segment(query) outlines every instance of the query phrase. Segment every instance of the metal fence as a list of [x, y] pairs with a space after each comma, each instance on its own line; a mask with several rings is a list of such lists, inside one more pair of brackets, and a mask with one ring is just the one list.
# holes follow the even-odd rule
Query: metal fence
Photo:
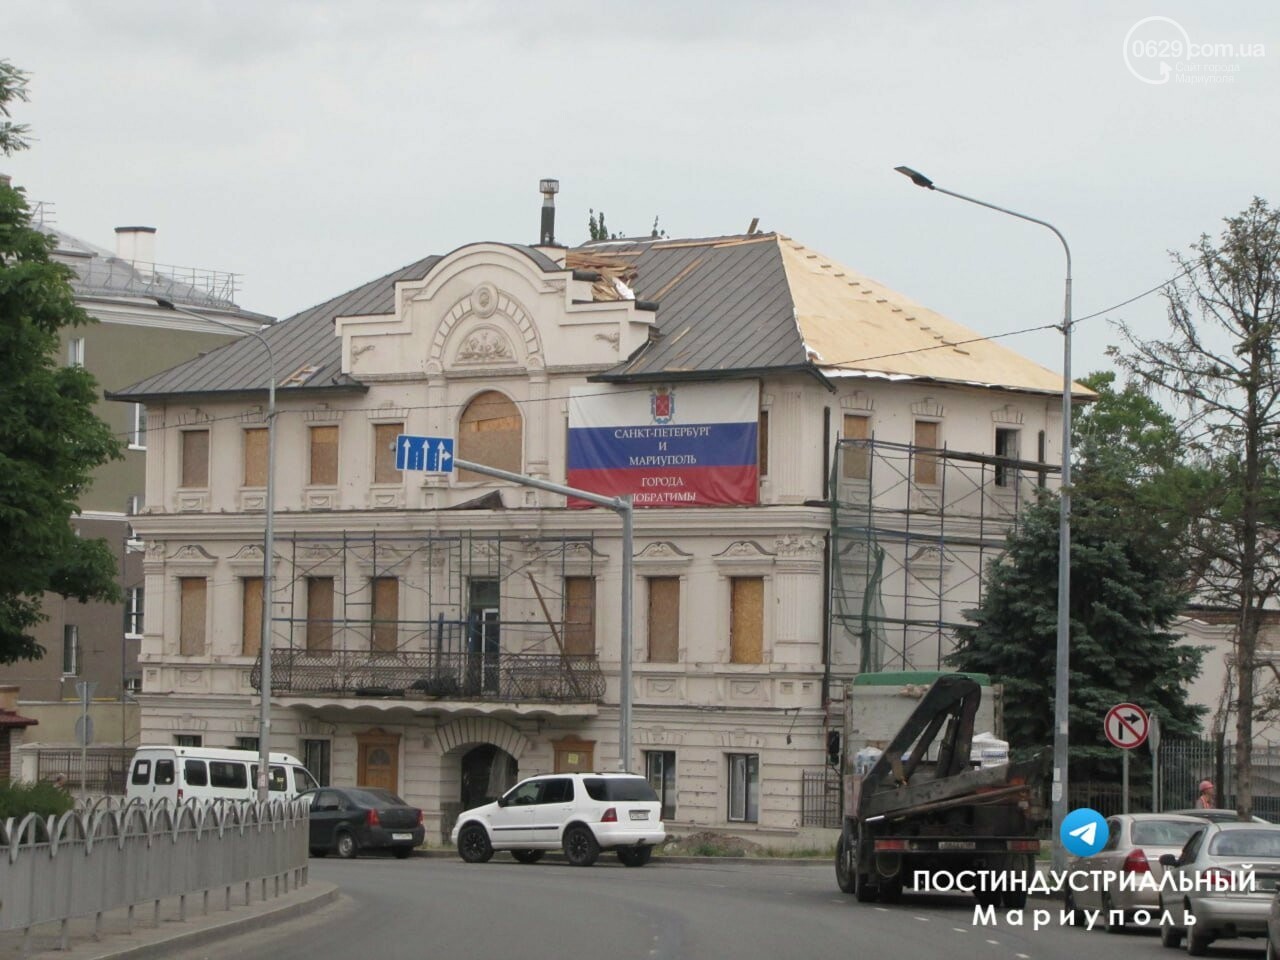
[[273, 801], [265, 805], [187, 802], [175, 808], [104, 798], [60, 817], [8, 819], [0, 823], [0, 930], [26, 929], [45, 923], [61, 921], [64, 950], [68, 922], [72, 917], [94, 916], [99, 926], [103, 912], [128, 907], [130, 924], [136, 907], [180, 896], [180, 919], [186, 919], [187, 897], [202, 893], [206, 913], [211, 899], [230, 909], [234, 892], [248, 903], [260, 884], [262, 900], [307, 883], [309, 813], [306, 801]]
[[[1168, 810], [1191, 807], [1199, 795], [1198, 784], [1205, 779], [1213, 782], [1216, 789], [1216, 801], [1219, 807], [1234, 808], [1236, 802], [1235, 777], [1235, 743], [1225, 739], [1210, 739], [1165, 741], [1160, 746], [1160, 809]], [[1253, 747], [1251, 767], [1255, 813], [1265, 818], [1280, 820], [1280, 744], [1257, 740]]]
[[[84, 771], [85, 793], [90, 794], [122, 795], [126, 793], [126, 775], [133, 752], [132, 748], [113, 748], [93, 747], [86, 750]], [[81, 749], [54, 749], [42, 748], [37, 751], [37, 768], [36, 779], [40, 781], [51, 781], [59, 774], [65, 775], [71, 788], [79, 791], [81, 783]]]
[[843, 798], [839, 771], [831, 768], [802, 771], [801, 816], [801, 827], [841, 828], [842, 824], [842, 804]]

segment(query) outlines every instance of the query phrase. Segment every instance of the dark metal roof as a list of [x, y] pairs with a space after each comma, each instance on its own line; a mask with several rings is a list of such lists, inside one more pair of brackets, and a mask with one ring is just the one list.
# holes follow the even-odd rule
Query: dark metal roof
[[[336, 317], [391, 313], [394, 308], [395, 282], [423, 278], [441, 257], [431, 255], [261, 330], [274, 355], [278, 390], [363, 389], [357, 381], [341, 373], [341, 340], [334, 333], [333, 322]], [[171, 395], [258, 392], [265, 390], [270, 382], [269, 364], [260, 343], [253, 337], [244, 337], [109, 395], [109, 398], [135, 401], [160, 399]], [[308, 367], [318, 368], [299, 386], [280, 386], [297, 372]]]
[[[273, 350], [279, 391], [365, 390], [357, 380], [341, 372], [341, 340], [334, 333], [333, 321], [338, 317], [390, 314], [395, 306], [395, 283], [402, 281], [423, 279], [443, 257], [433, 254], [261, 330]], [[135, 401], [153, 401], [177, 395], [198, 395], [261, 392], [267, 389], [270, 379], [266, 355], [256, 338], [246, 336], [107, 396], [112, 399]], [[559, 272], [565, 269], [538, 249], [524, 245], [504, 244], [530, 258], [543, 272]], [[290, 377], [309, 367], [317, 368], [302, 384], [286, 385]]]
[[631, 261], [637, 273], [631, 285], [637, 297], [659, 303], [655, 338], [622, 363], [596, 378], [604, 381], [637, 379], [744, 375], [770, 369], [813, 369], [796, 321], [794, 305], [775, 233], [688, 240], [653, 239], [635, 242], [598, 242], [580, 248], [586, 256], [599, 255]]

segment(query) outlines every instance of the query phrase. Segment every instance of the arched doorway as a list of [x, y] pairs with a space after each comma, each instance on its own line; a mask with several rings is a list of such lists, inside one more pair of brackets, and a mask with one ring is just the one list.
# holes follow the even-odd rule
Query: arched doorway
[[507, 752], [492, 744], [483, 744], [468, 751], [461, 759], [460, 799], [462, 811], [495, 800], [518, 781], [518, 761]]

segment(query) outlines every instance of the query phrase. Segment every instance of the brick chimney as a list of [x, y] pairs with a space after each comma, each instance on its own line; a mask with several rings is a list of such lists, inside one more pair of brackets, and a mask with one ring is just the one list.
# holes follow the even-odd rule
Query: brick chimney
[[124, 226], [115, 228], [116, 236], [116, 254], [119, 259], [133, 263], [137, 271], [145, 278], [149, 278], [154, 272], [152, 268], [155, 263], [155, 240], [156, 228], [144, 226]]

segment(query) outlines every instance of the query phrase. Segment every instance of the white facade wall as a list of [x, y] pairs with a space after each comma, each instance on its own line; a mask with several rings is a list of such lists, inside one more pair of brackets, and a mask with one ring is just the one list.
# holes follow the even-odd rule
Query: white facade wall
[[[595, 769], [617, 769], [621, 542], [616, 515], [604, 510], [563, 510], [560, 496], [504, 484], [408, 473], [397, 484], [373, 484], [374, 423], [404, 422], [406, 434], [453, 437], [466, 404], [485, 389], [503, 392], [522, 412], [524, 472], [564, 483], [569, 389], [633, 352], [648, 335], [652, 316], [628, 301], [589, 304], [589, 283], [542, 272], [528, 257], [507, 247], [482, 243], [450, 254], [424, 281], [399, 284], [395, 316], [338, 319], [344, 370], [368, 386], [368, 391], [298, 396], [279, 390], [277, 426], [275, 616], [287, 614], [282, 591], [303, 589], [286, 547], [295, 537], [408, 536], [454, 532], [549, 535], [591, 533], [594, 556], [582, 570], [596, 576], [596, 650], [608, 684], [602, 704], [455, 703], [275, 697], [272, 747], [301, 755], [303, 739], [328, 739], [332, 746], [332, 781], [351, 784], [357, 778], [356, 734], [376, 729], [398, 736], [399, 790], [440, 825], [444, 807], [458, 798], [459, 759], [471, 745], [494, 742], [517, 759], [520, 775], [550, 771], [556, 761], [551, 741], [570, 736], [594, 742]], [[924, 415], [941, 422], [941, 442], [950, 448], [993, 454], [996, 424], [1024, 430], [1022, 457], [1034, 458], [1037, 434], [1045, 432], [1047, 461], [1058, 460], [1058, 404], [1052, 399], [970, 387], [841, 377], [832, 392], [814, 376], [789, 374], [760, 379], [761, 408], [770, 412], [768, 464], [757, 507], [636, 510], [635, 536], [633, 723], [635, 750], [628, 766], [642, 770], [644, 750], [675, 751], [677, 764], [676, 826], [707, 825], [788, 836], [800, 827], [801, 771], [825, 765], [825, 542], [831, 516], [824, 506], [825, 473], [846, 412], [867, 413], [876, 439], [911, 443], [914, 421]], [[258, 700], [248, 680], [254, 658], [241, 655], [240, 577], [260, 576], [264, 490], [244, 488], [243, 429], [263, 425], [259, 401], [201, 398], [149, 408], [147, 510], [135, 527], [146, 540], [147, 633], [143, 642], [142, 741], [171, 742], [175, 734], [199, 734], [206, 745], [230, 745], [237, 736], [257, 736]], [[763, 577], [765, 604], [763, 664], [730, 663], [730, 581], [737, 576]], [[680, 646], [677, 664], [647, 662], [646, 577], [681, 578]], [[760, 756], [760, 811], [755, 824], [728, 822], [728, 755], [737, 752]], [[179, 655], [181, 577], [208, 578], [205, 654]], [[323, 488], [308, 485], [308, 428], [319, 423], [339, 426], [339, 483]], [[181, 488], [181, 430], [210, 430], [209, 487]], [[306, 572], [359, 579], [372, 568], [350, 552], [341, 559], [315, 560]], [[401, 618], [426, 619], [430, 610], [424, 589], [400, 590]], [[494, 490], [501, 491], [505, 511], [440, 511]], [[432, 576], [415, 558], [399, 574], [420, 586]]]

